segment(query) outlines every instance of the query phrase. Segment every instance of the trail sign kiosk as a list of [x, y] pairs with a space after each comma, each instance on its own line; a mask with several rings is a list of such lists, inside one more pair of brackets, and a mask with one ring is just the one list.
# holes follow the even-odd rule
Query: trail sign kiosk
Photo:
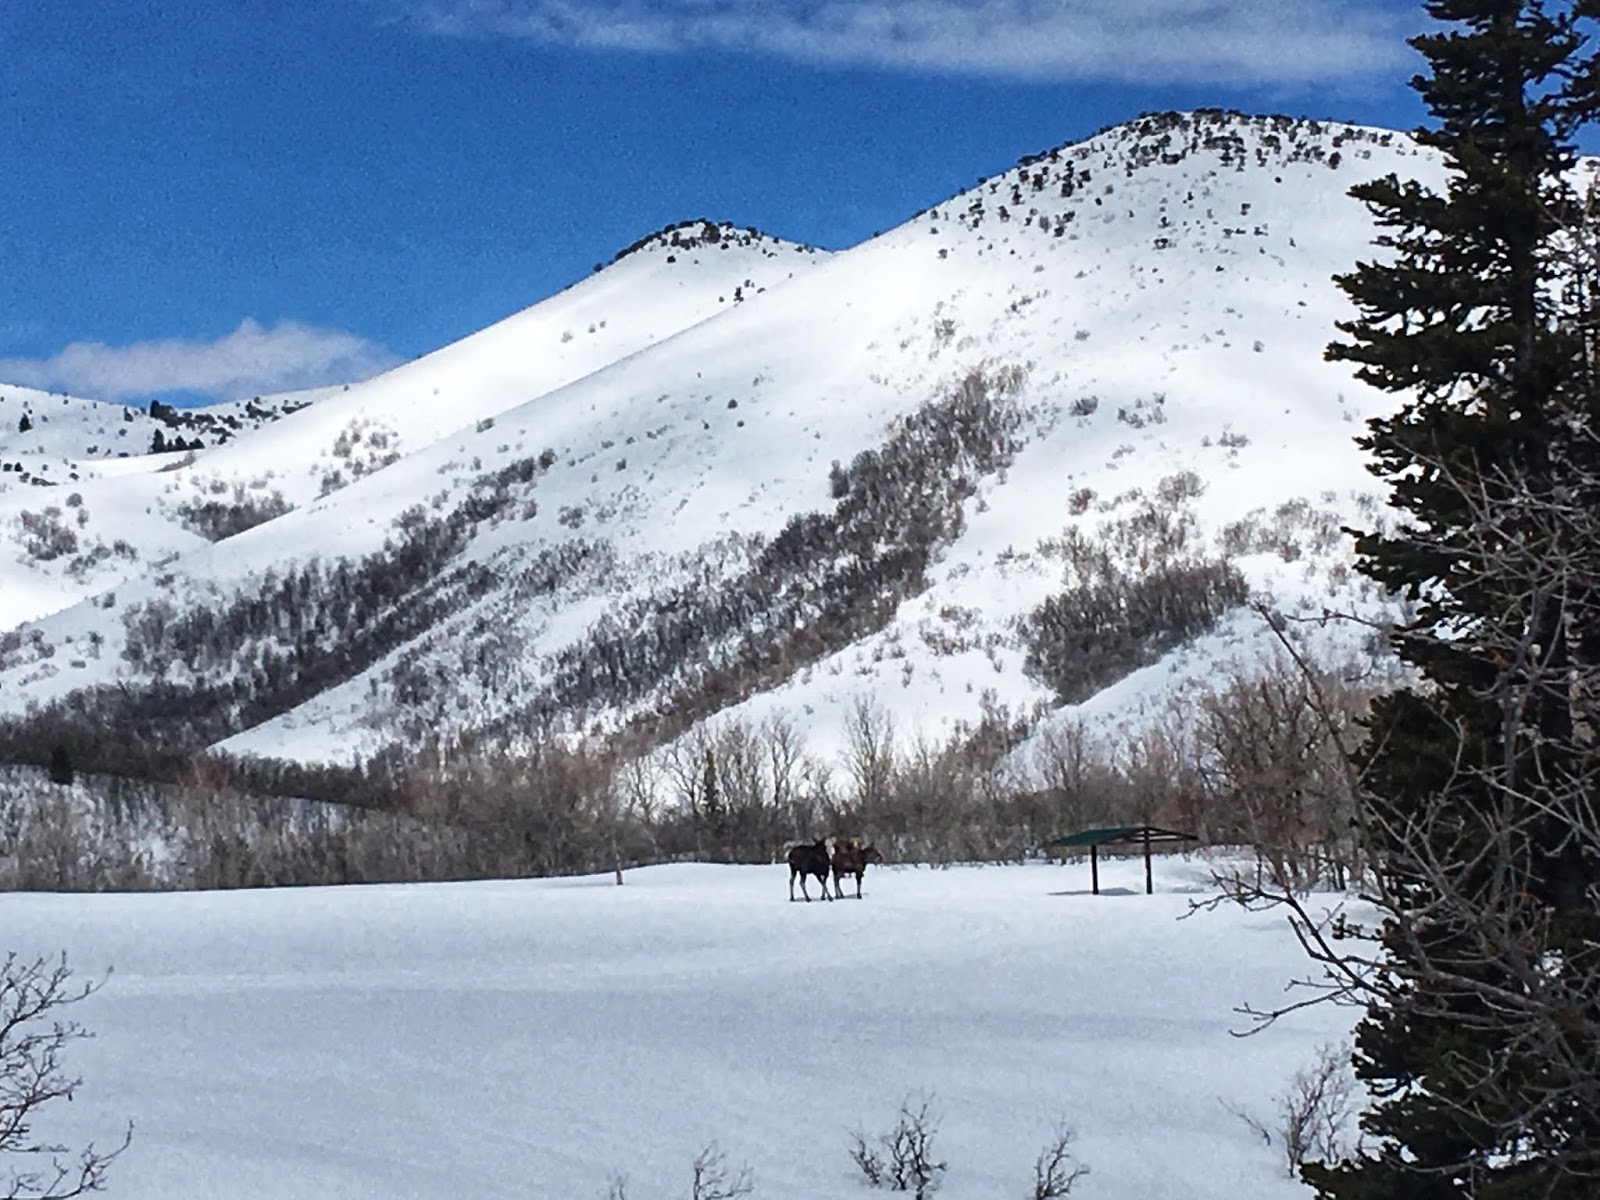
[[1054, 849], [1069, 849], [1087, 846], [1090, 854], [1092, 888], [1094, 894], [1099, 895], [1098, 876], [1098, 847], [1105, 845], [1142, 844], [1145, 869], [1146, 893], [1153, 894], [1151, 846], [1157, 844], [1198, 841], [1194, 835], [1147, 825], [1138, 825], [1085, 830], [1053, 839], [1047, 845]]

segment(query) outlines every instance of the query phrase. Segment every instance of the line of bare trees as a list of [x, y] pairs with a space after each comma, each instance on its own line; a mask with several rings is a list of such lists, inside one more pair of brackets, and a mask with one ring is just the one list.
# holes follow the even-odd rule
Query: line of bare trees
[[[1051, 837], [1076, 828], [1145, 822], [1176, 825], [1212, 844], [1255, 846], [1258, 881], [1282, 881], [1298, 892], [1321, 886], [1343, 887], [1358, 876], [1354, 786], [1339, 749], [1373, 696], [1390, 682], [1366, 660], [1319, 665], [1286, 652], [1277, 660], [1184, 694], [1144, 726], [1112, 735], [1059, 715], [1034, 726], [991, 700], [978, 720], [939, 738], [903, 730], [889, 710], [865, 698], [849, 709], [840, 753], [825, 758], [791, 719], [707, 726], [661, 750], [635, 754], [546, 731], [528, 737], [511, 752], [435, 743], [359, 771], [299, 769], [293, 779], [266, 779], [260, 764], [210, 760], [188, 770], [179, 784], [162, 784], [81, 773], [70, 787], [52, 784], [43, 769], [0, 770], [0, 888], [99, 889], [193, 888], [540, 875], [597, 871], [675, 859], [771, 863], [788, 844], [842, 832], [870, 837], [892, 862], [1019, 861], [1038, 854]], [[359, 805], [283, 799], [284, 793], [347, 796]]]

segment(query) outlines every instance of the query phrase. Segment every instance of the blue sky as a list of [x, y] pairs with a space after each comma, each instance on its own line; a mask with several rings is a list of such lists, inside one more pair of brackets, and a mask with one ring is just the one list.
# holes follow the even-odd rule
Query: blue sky
[[561, 289], [640, 236], [670, 222], [703, 215], [832, 248], [849, 246], [1033, 152], [1150, 110], [1210, 105], [1412, 127], [1423, 117], [1405, 82], [1419, 64], [1401, 39], [1423, 25], [1419, 5], [1389, 0], [484, 0], [7, 0], [0, 4], [0, 380], [109, 399], [229, 397], [356, 378], [436, 348]]

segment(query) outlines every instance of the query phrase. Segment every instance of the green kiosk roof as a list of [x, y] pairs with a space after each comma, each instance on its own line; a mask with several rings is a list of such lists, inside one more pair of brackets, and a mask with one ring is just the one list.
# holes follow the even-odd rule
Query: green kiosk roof
[[1144, 825], [1090, 829], [1056, 838], [1046, 844], [1051, 847], [1094, 846], [1118, 842], [1143, 843], [1147, 840], [1152, 843], [1176, 841], [1195, 841], [1199, 839], [1195, 835]]
[[1051, 848], [1088, 847], [1090, 853], [1092, 890], [1099, 895], [1098, 848], [1103, 845], [1127, 843], [1143, 846], [1146, 892], [1153, 893], [1153, 881], [1151, 861], [1151, 846], [1155, 844], [1194, 841], [1199, 841], [1198, 836], [1148, 825], [1137, 825], [1090, 829], [1056, 838], [1046, 844]]

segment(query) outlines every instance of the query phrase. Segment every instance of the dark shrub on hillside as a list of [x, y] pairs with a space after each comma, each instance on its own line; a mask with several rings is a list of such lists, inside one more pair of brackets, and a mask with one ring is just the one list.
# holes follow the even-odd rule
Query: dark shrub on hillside
[[280, 492], [275, 491], [269, 495], [260, 497], [248, 496], [239, 501], [195, 500], [180, 506], [176, 510], [181, 524], [190, 531], [213, 542], [224, 540], [288, 513], [292, 508]]
[[18, 516], [21, 546], [36, 561], [48, 561], [76, 553], [79, 543], [78, 534], [66, 524], [59, 508], [50, 506], [37, 513], [25, 509]]
[[1077, 703], [1188, 640], [1210, 630], [1224, 612], [1245, 602], [1249, 593], [1241, 574], [1225, 561], [1198, 559], [1160, 563], [1142, 575], [1132, 575], [1108, 562], [1100, 572], [1046, 600], [1021, 623], [1026, 647], [1025, 671], [1054, 690], [1062, 703]]

